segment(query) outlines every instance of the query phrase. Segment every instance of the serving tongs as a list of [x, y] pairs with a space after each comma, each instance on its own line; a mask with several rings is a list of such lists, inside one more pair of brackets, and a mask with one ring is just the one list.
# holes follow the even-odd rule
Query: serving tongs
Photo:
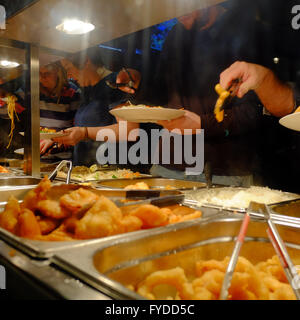
[[288, 253], [285, 245], [275, 225], [272, 220], [269, 207], [267, 205], [255, 203], [256, 206], [259, 207], [259, 211], [263, 214], [268, 224], [268, 227], [266, 231], [269, 238], [275, 250], [278, 257], [283, 268], [287, 278], [296, 296], [297, 300], [300, 300], [300, 276], [297, 271]]
[[176, 194], [178, 195], [173, 195], [157, 197], [141, 200], [124, 202], [123, 200], [113, 200], [115, 204], [119, 207], [131, 206], [140, 205], [144, 205], [149, 204], [161, 207], [177, 204], [182, 203], [184, 200], [184, 194]]
[[250, 219], [250, 215], [254, 212], [260, 212], [268, 223], [268, 227], [266, 231], [269, 238], [273, 246], [283, 268], [287, 278], [296, 296], [297, 300], [300, 300], [300, 277], [297, 272], [297, 271], [290, 258], [284, 243], [280, 236], [276, 227], [272, 220], [269, 207], [265, 204], [255, 202], [251, 202], [246, 213], [239, 233], [238, 238], [231, 257], [225, 274], [223, 283], [220, 295], [220, 300], [226, 300], [228, 296], [228, 290], [231, 284], [233, 274], [244, 239]]
[[56, 177], [59, 171], [66, 166], [68, 167], [68, 171], [66, 179], [66, 184], [69, 184], [70, 182], [71, 175], [72, 169], [72, 161], [64, 160], [62, 160], [56, 167], [53, 171], [48, 177], [50, 181], [53, 181]]
[[106, 83], [110, 88], [115, 89], [122, 87], [127, 87], [134, 90], [134, 91], [136, 90], [134, 86], [134, 81], [130, 73], [127, 69], [123, 67], [122, 70], [122, 71], [126, 72], [129, 77], [130, 80], [128, 82], [124, 83], [115, 83], [111, 81], [107, 80], [106, 79]]
[[215, 117], [218, 122], [222, 122], [224, 118], [224, 110], [230, 103], [233, 97], [235, 97], [239, 88], [240, 82], [241, 84], [241, 79], [234, 79], [227, 90], [223, 89], [218, 83], [215, 87], [216, 92], [218, 93], [219, 97], [216, 102], [214, 110]]
[[[245, 235], [246, 235], [250, 219], [250, 215], [246, 212], [239, 232], [238, 237], [231, 256], [224, 278], [220, 294], [219, 300], [227, 300], [229, 287], [230, 287], [233, 275], [238, 259], [242, 245], [244, 241]], [[250, 210], [251, 206], [251, 202], [249, 208]]]

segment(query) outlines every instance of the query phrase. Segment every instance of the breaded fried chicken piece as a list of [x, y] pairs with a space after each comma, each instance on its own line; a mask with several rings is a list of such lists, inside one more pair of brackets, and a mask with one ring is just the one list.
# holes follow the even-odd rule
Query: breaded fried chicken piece
[[83, 207], [87, 205], [91, 204], [95, 202], [99, 199], [99, 196], [92, 192], [83, 188], [80, 188], [76, 190], [64, 195], [60, 198], [60, 205], [73, 213], [75, 213]]
[[77, 223], [75, 231], [75, 237], [80, 239], [99, 238], [112, 235], [118, 234], [123, 232], [123, 228], [121, 224], [122, 215], [121, 211], [112, 201], [105, 197], [101, 196], [91, 209], [86, 213], [82, 219]]
[[143, 224], [143, 228], [150, 228], [167, 225], [168, 219], [168, 212], [162, 208], [157, 207], [153, 205], [147, 204], [146, 205], [142, 205], [136, 209], [131, 212], [130, 215], [135, 216], [142, 220]]
[[71, 212], [64, 208], [65, 207], [60, 206], [59, 202], [58, 202], [54, 200], [42, 200], [37, 204], [36, 209], [39, 210], [42, 215], [49, 218], [57, 219], [61, 219], [69, 217], [71, 214]]
[[13, 233], [17, 232], [16, 231], [16, 227], [18, 222], [18, 217], [21, 211], [19, 203], [17, 199], [12, 196], [11, 196], [8, 201], [5, 207], [3, 212], [0, 215], [0, 227], [1, 227]]
[[26, 208], [33, 211], [35, 210], [37, 205], [40, 200], [45, 200], [47, 191], [51, 188], [51, 181], [47, 178], [49, 177], [45, 176], [38, 185], [35, 189], [29, 191], [26, 195], [21, 206], [22, 208]]
[[18, 218], [18, 236], [32, 239], [36, 237], [41, 235], [41, 231], [36, 217], [32, 211], [28, 209], [25, 208], [20, 214]]

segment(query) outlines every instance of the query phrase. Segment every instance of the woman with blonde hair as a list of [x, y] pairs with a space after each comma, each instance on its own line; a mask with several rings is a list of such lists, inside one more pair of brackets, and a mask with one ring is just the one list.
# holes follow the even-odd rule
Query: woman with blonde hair
[[[56, 62], [40, 67], [40, 125], [43, 129], [44, 127], [58, 131], [73, 126], [74, 116], [79, 105], [80, 91], [76, 85], [68, 80], [66, 72], [60, 62]], [[40, 145], [40, 150], [41, 154], [45, 154], [55, 143], [51, 140], [41, 140]]]

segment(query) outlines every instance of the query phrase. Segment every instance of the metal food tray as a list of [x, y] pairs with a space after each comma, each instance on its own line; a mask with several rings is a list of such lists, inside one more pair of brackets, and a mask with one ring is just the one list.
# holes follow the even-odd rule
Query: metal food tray
[[126, 179], [115, 179], [103, 180], [95, 184], [96, 187], [115, 189], [122, 189], [129, 185], [131, 185], [142, 182], [146, 183], [150, 189], [159, 189], [166, 190], [166, 188], [166, 187], [170, 187], [170, 189], [167, 188], [167, 190], [195, 190], [206, 187], [207, 185], [206, 183], [194, 181], [171, 179], [156, 177], [138, 177], [140, 178]]
[[[97, 241], [104, 242], [111, 241], [111, 240], [122, 236], [122, 234], [116, 236], [97, 239], [84, 240], [64, 241], [38, 241], [19, 237], [0, 227], [0, 238], [1, 238], [18, 249], [35, 258], [49, 258], [56, 252], [70, 248], [82, 248], [88, 243]], [[103, 195], [112, 199], [134, 199], [138, 200], [168, 195], [175, 195], [181, 193], [177, 191], [151, 190], [129, 191], [103, 190], [77, 185], [71, 185], [62, 184], [51, 187], [51, 198], [55, 199], [55, 198], [59, 197], [64, 193], [81, 188], [85, 188], [94, 192], [99, 195]], [[27, 192], [34, 188], [30, 187], [17, 188], [8, 190], [0, 190], [0, 201], [3, 208], [11, 194], [21, 201]], [[139, 233], [144, 231], [135, 231]]]
[[[300, 224], [300, 195], [286, 192], [283, 192], [284, 195], [291, 196], [295, 199], [285, 201], [268, 204], [268, 206], [271, 210], [271, 216], [273, 220], [280, 221], [283, 223], [286, 221], [293, 223]], [[197, 206], [204, 208], [209, 208], [215, 210], [219, 212], [244, 214], [247, 212], [247, 208], [236, 207], [232, 207], [210, 203], [203, 203], [193, 199], [190, 195], [192, 195], [192, 191], [190, 194], [185, 193], [186, 198], [185, 201], [188, 205]], [[263, 214], [255, 212], [251, 212], [258, 217], [263, 218]], [[249, 188], [235, 187], [230, 187], [239, 190], [246, 190]], [[220, 189], [225, 188], [222, 186], [215, 186], [214, 189]], [[206, 192], [205, 190], [201, 190], [201, 192]], [[291, 213], [288, 211], [291, 210]]]
[[[193, 275], [194, 263], [201, 259], [207, 260], [212, 259], [222, 260], [226, 256], [231, 256], [234, 245], [242, 222], [243, 215], [227, 215], [215, 216], [164, 227], [142, 233], [133, 233], [109, 243], [99, 243], [87, 244], [84, 249], [73, 249], [57, 253], [51, 258], [51, 262], [98, 290], [114, 299], [146, 299], [126, 288], [129, 285], [135, 285], [144, 279], [148, 275], [154, 271], [172, 268], [179, 266], [185, 269], [188, 278]], [[266, 234], [267, 224], [263, 219], [251, 218], [244, 244], [240, 254], [254, 263], [264, 261], [276, 254]], [[300, 265], [300, 246], [299, 227], [292, 224], [286, 225], [279, 225], [278, 229], [283, 240], [295, 265]]]

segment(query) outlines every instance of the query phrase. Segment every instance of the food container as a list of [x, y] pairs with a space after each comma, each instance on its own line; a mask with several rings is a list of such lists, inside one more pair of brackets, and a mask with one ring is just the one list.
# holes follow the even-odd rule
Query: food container
[[206, 183], [193, 181], [183, 180], [172, 179], [160, 178], [149, 177], [147, 178], [121, 179], [112, 179], [100, 181], [95, 184], [96, 187], [104, 188], [117, 189], [122, 189], [130, 185], [134, 185], [137, 183], [144, 183], [148, 185], [150, 189], [159, 190], [195, 190], [206, 187]]
[[[136, 285], [152, 272], [177, 267], [182, 267], [188, 276], [192, 275], [195, 262], [201, 259], [206, 260], [214, 259], [221, 260], [226, 256], [231, 256], [234, 245], [243, 219], [243, 215], [230, 215], [213, 216], [201, 219], [155, 229], [142, 233], [133, 233], [121, 238], [113, 240], [109, 243], [97, 243], [89, 244], [82, 250], [77, 248], [57, 253], [52, 257], [52, 262], [56, 265], [113, 298], [120, 299], [144, 299], [140, 295], [128, 289], [127, 285]], [[263, 219], [251, 218], [245, 240], [240, 255], [255, 263], [268, 259], [276, 254], [266, 234], [267, 224]], [[279, 223], [277, 227], [295, 265], [300, 265], [300, 246], [299, 225], [289, 224], [284, 226]]]
[[300, 222], [300, 197], [299, 199], [288, 201], [283, 202], [271, 205], [270, 207], [272, 211], [276, 214], [288, 216], [295, 219], [295, 220]]
[[[18, 249], [35, 258], [48, 258], [53, 255], [54, 252], [58, 252], [65, 249], [77, 247], [78, 248], [83, 248], [87, 243], [94, 242], [108, 242], [119, 237], [126, 236], [128, 234], [121, 234], [116, 236], [97, 239], [66, 241], [38, 241], [19, 237], [0, 227], [0, 238], [4, 240]], [[78, 185], [72, 185], [62, 184], [60, 185], [53, 186], [48, 194], [49, 198], [53, 199], [57, 199], [63, 194], [77, 189], [82, 187], [92, 191], [97, 194], [105, 196], [113, 200], [121, 200], [128, 199], [141, 200], [149, 198], [170, 195], [176, 195], [181, 193], [177, 191], [151, 190], [131, 191], [103, 190], [86, 187]], [[22, 200], [27, 192], [34, 188], [30, 187], [27, 188], [23, 187], [6, 190], [0, 190], [0, 199], [3, 208], [10, 195], [14, 195], [17, 199]], [[138, 232], [145, 232], [143, 231], [135, 231]]]

